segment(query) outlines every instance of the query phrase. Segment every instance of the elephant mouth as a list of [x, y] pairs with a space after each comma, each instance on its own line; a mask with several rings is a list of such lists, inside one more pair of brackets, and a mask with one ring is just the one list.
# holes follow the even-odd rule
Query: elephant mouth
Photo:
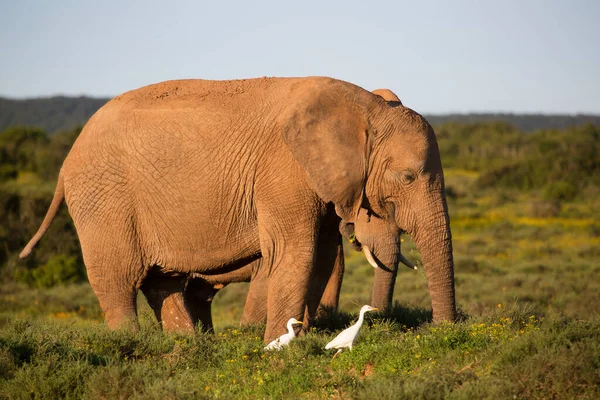
[[[369, 264], [375, 268], [379, 268], [387, 272], [394, 272], [392, 270], [379, 261], [375, 255], [371, 251], [368, 246], [364, 245], [362, 249]], [[398, 261], [406, 266], [411, 269], [415, 270], [418, 268], [411, 262], [405, 258], [401, 252], [399, 252], [398, 257]], [[395, 267], [397, 270], [397, 265]]]
[[[340, 224], [340, 232], [342, 236], [346, 237], [351, 246], [357, 251], [362, 251], [370, 265], [375, 268], [379, 268], [387, 272], [394, 272], [386, 264], [380, 261], [369, 246], [361, 243], [356, 236], [353, 223], [346, 223], [342, 221]], [[396, 270], [397, 270], [397, 264], [400, 262], [407, 267], [416, 271], [417, 267], [402, 254], [399, 244], [401, 234], [405, 233], [404, 229], [399, 229], [396, 245], [398, 246], [398, 260], [395, 265], [390, 266]]]

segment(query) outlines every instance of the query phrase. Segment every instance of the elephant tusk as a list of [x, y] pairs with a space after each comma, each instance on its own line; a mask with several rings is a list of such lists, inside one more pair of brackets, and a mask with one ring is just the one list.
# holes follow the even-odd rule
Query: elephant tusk
[[371, 266], [375, 268], [379, 268], [379, 267], [373, 256], [371, 252], [367, 246], [363, 246], [363, 251], [365, 255], [367, 260]]
[[403, 253], [400, 253], [399, 256], [399, 261], [406, 266], [411, 269], [417, 270], [417, 266], [412, 263], [401, 254]]

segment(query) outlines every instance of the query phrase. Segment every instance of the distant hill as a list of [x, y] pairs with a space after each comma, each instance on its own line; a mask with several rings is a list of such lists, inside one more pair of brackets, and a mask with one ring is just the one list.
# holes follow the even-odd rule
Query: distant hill
[[[57, 97], [17, 100], [0, 98], [0, 131], [10, 126], [20, 125], [40, 127], [50, 134], [72, 129], [79, 125], [83, 125], [97, 110], [109, 100], [108, 98], [74, 97], [57, 96]], [[449, 122], [468, 123], [491, 121], [503, 121], [518, 127], [521, 131], [529, 132], [539, 129], [562, 129], [567, 127], [589, 123], [600, 125], [600, 115], [556, 115], [534, 114], [516, 114], [473, 113], [469, 114], [424, 115], [433, 126]]]
[[42, 129], [51, 134], [66, 130], [70, 130], [85, 123], [97, 110], [109, 100], [108, 98], [74, 97], [57, 96], [57, 97], [17, 100], [0, 98], [0, 131], [10, 126], [22, 125], [42, 128]]
[[531, 132], [536, 130], [555, 129], [563, 129], [568, 127], [582, 125], [588, 123], [596, 125], [600, 125], [600, 115], [595, 115], [577, 114], [573, 115], [539, 114], [520, 114], [498, 113], [471, 113], [467, 114], [426, 115], [425, 116], [432, 126], [436, 126], [450, 122], [463, 123], [463, 124], [480, 122], [501, 121], [506, 122], [518, 128], [524, 132]]

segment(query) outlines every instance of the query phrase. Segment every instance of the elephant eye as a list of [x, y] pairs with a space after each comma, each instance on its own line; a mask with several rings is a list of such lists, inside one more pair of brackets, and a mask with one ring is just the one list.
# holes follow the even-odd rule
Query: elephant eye
[[410, 184], [416, 180], [416, 175], [413, 171], [409, 170], [405, 171], [403, 171], [400, 176], [401, 176], [401, 179], [404, 184]]

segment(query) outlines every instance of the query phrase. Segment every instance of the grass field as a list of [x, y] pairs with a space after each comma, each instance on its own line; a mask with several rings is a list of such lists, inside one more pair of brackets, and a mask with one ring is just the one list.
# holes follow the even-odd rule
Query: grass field
[[[469, 190], [478, 175], [470, 171], [446, 170], [454, 246], [457, 301], [464, 319], [455, 325], [430, 325], [429, 299], [424, 271], [400, 270], [395, 291], [396, 307], [387, 314], [371, 314], [353, 351], [346, 352], [331, 361], [332, 353], [322, 348], [336, 333], [356, 318], [359, 307], [369, 302], [373, 272], [361, 253], [348, 252], [339, 313], [326, 320], [319, 320], [316, 326], [281, 352], [265, 353], [262, 349], [263, 326], [242, 327], [238, 325], [248, 284], [232, 284], [219, 293], [213, 306], [217, 334], [188, 337], [161, 333], [146, 303], [140, 299], [140, 330], [136, 332], [109, 332], [103, 324], [98, 303], [87, 283], [43, 290], [7, 283], [0, 285], [0, 398], [282, 398], [288, 396], [302, 398], [410, 399], [461, 398], [557, 398], [600, 398], [600, 202], [599, 193], [585, 193], [582, 200], [558, 205], [545, 202], [534, 193]], [[419, 256], [408, 236], [402, 246], [407, 257], [419, 262]]]

